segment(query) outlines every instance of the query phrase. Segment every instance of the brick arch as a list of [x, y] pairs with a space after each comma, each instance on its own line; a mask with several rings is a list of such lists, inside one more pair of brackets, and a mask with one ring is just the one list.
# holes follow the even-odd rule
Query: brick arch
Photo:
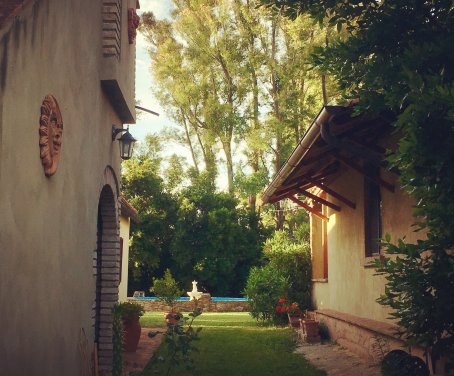
[[118, 300], [118, 291], [120, 263], [119, 235], [118, 196], [118, 181], [112, 168], [108, 165], [103, 172], [103, 179], [100, 189], [98, 206], [97, 231], [97, 248], [94, 253], [93, 272], [96, 281], [95, 296], [93, 307], [93, 313], [94, 339], [97, 344], [98, 350], [98, 362], [101, 375], [110, 375], [112, 371], [113, 357], [112, 332], [112, 315], [111, 311], [113, 306]]
[[113, 168], [109, 165], [107, 165], [104, 170], [101, 183], [99, 187], [99, 196], [100, 194], [103, 189], [107, 184], [112, 189], [115, 200], [117, 201], [119, 196], [119, 182], [115, 172]]

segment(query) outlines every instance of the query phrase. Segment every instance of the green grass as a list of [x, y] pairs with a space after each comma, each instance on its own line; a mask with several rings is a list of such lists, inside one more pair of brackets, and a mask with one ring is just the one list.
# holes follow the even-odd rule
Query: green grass
[[[194, 355], [198, 376], [275, 376], [325, 376], [325, 372], [316, 369], [307, 362], [302, 355], [292, 353], [295, 346], [294, 332], [288, 328], [260, 326], [252, 319], [248, 313], [204, 313], [195, 320], [194, 327], [203, 327], [198, 340], [192, 343], [199, 349]], [[140, 319], [143, 326], [154, 327], [165, 327], [162, 313], [148, 313]], [[163, 374], [160, 368], [150, 362], [141, 376], [150, 376], [156, 374]], [[186, 376], [191, 374], [177, 368], [171, 375], [178, 376]], [[157, 354], [165, 357], [165, 346], [161, 346]], [[154, 370], [159, 372], [154, 374]]]
[[[256, 321], [252, 319], [249, 313], [211, 313], [204, 313], [200, 316], [196, 318], [195, 326], [209, 327], [230, 327], [234, 328], [251, 327], [261, 327]], [[146, 312], [144, 316], [142, 316], [140, 320], [142, 327], [160, 327], [165, 328], [164, 313], [162, 312]], [[184, 313], [186, 317], [188, 313]]]

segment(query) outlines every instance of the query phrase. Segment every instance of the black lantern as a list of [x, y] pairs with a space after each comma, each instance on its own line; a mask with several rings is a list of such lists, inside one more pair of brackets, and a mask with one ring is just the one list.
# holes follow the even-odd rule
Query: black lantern
[[112, 126], [112, 141], [115, 141], [116, 137], [118, 133], [124, 132], [122, 136], [118, 139], [119, 143], [120, 151], [120, 156], [123, 160], [127, 160], [131, 158], [133, 153], [133, 149], [134, 145], [137, 140], [129, 133], [129, 125], [127, 129], [115, 128], [115, 126]]

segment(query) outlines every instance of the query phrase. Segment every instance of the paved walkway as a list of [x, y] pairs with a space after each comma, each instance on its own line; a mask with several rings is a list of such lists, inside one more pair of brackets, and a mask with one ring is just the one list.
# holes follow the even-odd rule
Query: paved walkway
[[[138, 347], [136, 352], [122, 352], [122, 361], [123, 365], [122, 370], [122, 376], [129, 376], [130, 372], [135, 371], [135, 372], [142, 371], [149, 361], [155, 351], [161, 343], [163, 335], [162, 334], [165, 329], [161, 328], [145, 328], [147, 327], [141, 329], [141, 336], [139, 342]], [[154, 334], [160, 332], [151, 338], [148, 335], [150, 332]]]
[[304, 355], [307, 360], [317, 368], [325, 370], [328, 376], [381, 376], [381, 372], [377, 366], [373, 366], [366, 364], [363, 360], [344, 348], [336, 344], [331, 343], [319, 344], [313, 344], [303, 343], [297, 347], [296, 352]]

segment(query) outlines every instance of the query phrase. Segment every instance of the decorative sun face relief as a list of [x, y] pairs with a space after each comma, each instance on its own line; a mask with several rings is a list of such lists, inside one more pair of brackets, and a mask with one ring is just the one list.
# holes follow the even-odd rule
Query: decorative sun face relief
[[58, 103], [56, 99], [51, 95], [46, 95], [41, 105], [41, 109], [39, 133], [40, 137], [39, 141], [40, 149], [40, 153], [45, 175], [49, 177], [56, 173], [58, 165], [62, 141], [63, 122]]
[[132, 8], [128, 8], [128, 36], [129, 44], [133, 44], [136, 38], [137, 31], [136, 31], [140, 23], [140, 17], [136, 14], [136, 9]]

